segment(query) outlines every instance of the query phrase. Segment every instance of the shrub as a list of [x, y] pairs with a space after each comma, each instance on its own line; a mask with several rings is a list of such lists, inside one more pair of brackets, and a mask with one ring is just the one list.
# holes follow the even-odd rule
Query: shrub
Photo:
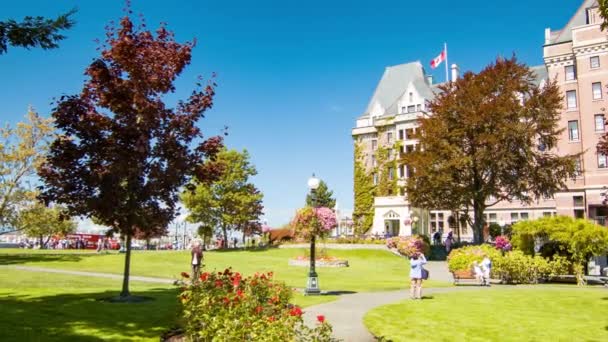
[[[193, 341], [331, 341], [331, 327], [324, 319], [319, 319], [315, 329], [307, 327], [303, 322], [302, 311], [299, 307], [288, 304], [293, 292], [282, 283], [274, 282], [272, 273], [258, 274], [245, 278], [227, 268], [224, 272], [206, 272], [200, 275], [200, 279], [194, 279], [190, 282], [184, 283], [179, 298], [182, 305], [182, 318], [186, 336]], [[183, 273], [183, 278], [189, 278], [189, 274]]]
[[501, 253], [492, 246], [485, 244], [483, 245], [473, 245], [451, 250], [447, 258], [448, 264], [448, 268], [451, 272], [471, 270], [474, 262], [481, 262], [485, 256], [488, 256], [494, 264], [496, 260], [502, 257]]
[[387, 247], [392, 249], [396, 249], [400, 254], [409, 258], [416, 254], [421, 253], [425, 255], [430, 255], [430, 247], [428, 243], [420, 236], [416, 235], [410, 236], [399, 236], [390, 238], [386, 240]]
[[542, 280], [548, 280], [549, 278], [570, 273], [571, 264], [565, 257], [557, 256], [552, 260], [537, 256], [533, 257], [525, 254], [521, 251], [513, 251], [505, 254], [502, 258], [497, 259], [493, 264], [493, 274], [504, 282], [509, 283], [532, 284], [537, 283]]

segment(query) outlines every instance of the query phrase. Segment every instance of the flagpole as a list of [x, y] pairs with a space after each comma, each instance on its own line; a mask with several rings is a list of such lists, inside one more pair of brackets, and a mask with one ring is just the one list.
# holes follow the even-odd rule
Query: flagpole
[[445, 67], [446, 79], [446, 83], [449, 82], [448, 73], [448, 58], [447, 43], [444, 42], [445, 60]]

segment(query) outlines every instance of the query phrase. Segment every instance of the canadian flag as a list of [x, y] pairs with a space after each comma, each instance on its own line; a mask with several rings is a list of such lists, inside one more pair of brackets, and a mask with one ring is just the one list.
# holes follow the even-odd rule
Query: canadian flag
[[444, 49], [439, 55], [430, 62], [431, 68], [433, 68], [433, 69], [439, 66], [446, 58], [446, 50]]

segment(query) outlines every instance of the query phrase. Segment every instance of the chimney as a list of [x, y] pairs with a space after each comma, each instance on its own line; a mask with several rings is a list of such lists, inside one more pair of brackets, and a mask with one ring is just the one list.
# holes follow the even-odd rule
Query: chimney
[[550, 28], [546, 28], [545, 31], [545, 44], [549, 44], [550, 42], [551, 34], [551, 30]]
[[458, 79], [459, 75], [459, 68], [456, 64], [452, 64], [451, 67], [451, 79], [452, 81], [456, 81]]
[[431, 85], [433, 84], [433, 76], [431, 75], [426, 75], [427, 81], [428, 84]]

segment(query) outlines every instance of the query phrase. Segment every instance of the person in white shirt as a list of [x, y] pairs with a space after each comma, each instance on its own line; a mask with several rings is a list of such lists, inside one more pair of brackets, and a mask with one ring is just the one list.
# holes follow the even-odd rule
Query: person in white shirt
[[492, 264], [490, 258], [487, 256], [485, 256], [481, 263], [481, 267], [483, 272], [483, 280], [482, 285], [490, 286], [490, 278], [491, 266]]
[[483, 285], [483, 272], [477, 261], [474, 261], [473, 263], [473, 267], [474, 275], [477, 281], [482, 285]]

